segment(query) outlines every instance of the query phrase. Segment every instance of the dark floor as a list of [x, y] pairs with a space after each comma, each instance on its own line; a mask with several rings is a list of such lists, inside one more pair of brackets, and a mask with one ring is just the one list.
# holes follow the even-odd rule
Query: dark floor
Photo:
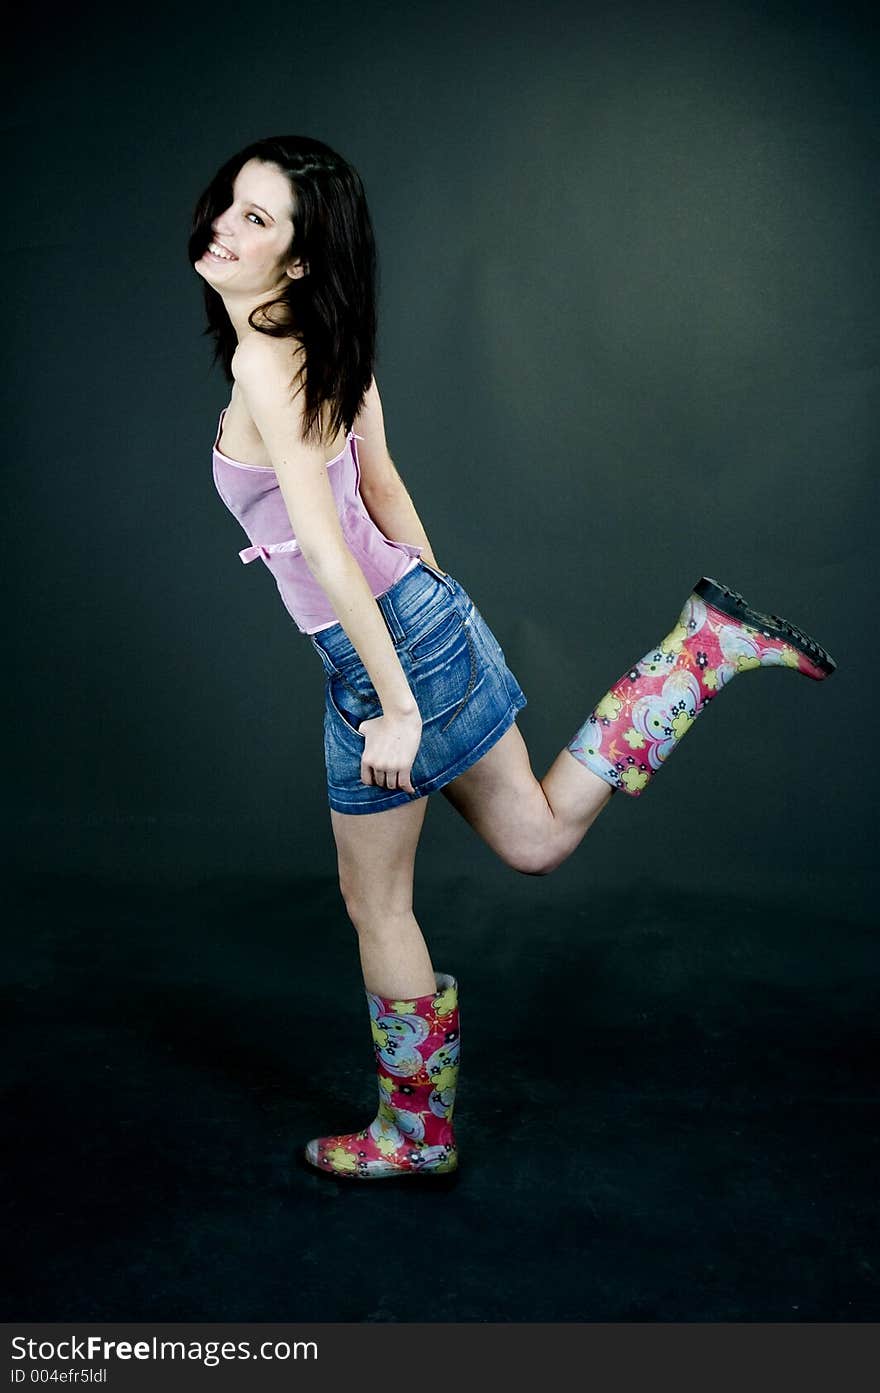
[[814, 911], [717, 894], [657, 894], [649, 885], [561, 911], [543, 904], [536, 878], [513, 878], [507, 898], [462, 877], [416, 903], [421, 923], [441, 922], [430, 938], [435, 966], [461, 982], [462, 1063], [456, 1118], [462, 1161], [458, 1185], [449, 1192], [338, 1184], [294, 1165], [294, 1153], [311, 1134], [365, 1125], [375, 1112], [371, 1045], [353, 935], [332, 882], [212, 882], [187, 890], [127, 889], [43, 875], [7, 892], [12, 956], [3, 1015], [13, 1023], [4, 1114], [13, 1174], [3, 1194], [15, 1257], [4, 1319], [67, 1321], [876, 1321], [880, 1316], [877, 936], [868, 926]]

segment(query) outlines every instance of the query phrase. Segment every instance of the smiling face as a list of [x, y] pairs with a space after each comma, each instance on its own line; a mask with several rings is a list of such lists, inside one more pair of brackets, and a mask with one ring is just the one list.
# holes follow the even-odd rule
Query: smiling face
[[288, 255], [293, 229], [293, 193], [287, 176], [274, 164], [252, 158], [241, 168], [234, 182], [232, 203], [214, 219], [212, 244], [221, 253], [216, 255], [209, 249], [195, 262], [194, 269], [222, 294], [228, 291], [237, 295], [262, 294], [283, 284], [287, 276], [297, 278], [305, 272], [302, 263]]

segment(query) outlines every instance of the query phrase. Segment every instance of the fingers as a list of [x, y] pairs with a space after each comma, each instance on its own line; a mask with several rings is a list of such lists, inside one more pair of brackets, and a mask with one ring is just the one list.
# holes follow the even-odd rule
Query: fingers
[[412, 783], [410, 770], [392, 769], [384, 770], [375, 768], [362, 760], [361, 771], [361, 782], [368, 785], [372, 784], [391, 790], [401, 789], [415, 795], [415, 789]]
[[[374, 753], [371, 744], [372, 727], [380, 724], [384, 718], [380, 717], [362, 721], [358, 727], [365, 739], [365, 745], [362, 753], [360, 773], [361, 782], [366, 785], [372, 785], [393, 791], [399, 789], [415, 795], [416, 791], [412, 781], [412, 768], [411, 763], [404, 766], [376, 766], [371, 763], [368, 755]], [[403, 743], [398, 739], [392, 743], [392, 750], [394, 744]], [[388, 754], [385, 749], [382, 754]]]

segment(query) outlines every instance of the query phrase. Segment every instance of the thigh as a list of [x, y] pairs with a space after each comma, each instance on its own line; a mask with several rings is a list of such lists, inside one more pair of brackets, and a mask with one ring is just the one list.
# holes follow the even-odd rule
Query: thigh
[[497, 854], [511, 866], [524, 870], [541, 861], [547, 840], [554, 832], [553, 814], [542, 786], [532, 769], [526, 744], [515, 722], [487, 753], [468, 769], [439, 790]]
[[386, 810], [364, 814], [352, 814], [330, 809], [331, 823], [337, 850], [340, 887], [345, 899], [365, 908], [377, 906], [396, 912], [404, 912], [412, 907], [414, 862], [429, 799], [426, 795]]

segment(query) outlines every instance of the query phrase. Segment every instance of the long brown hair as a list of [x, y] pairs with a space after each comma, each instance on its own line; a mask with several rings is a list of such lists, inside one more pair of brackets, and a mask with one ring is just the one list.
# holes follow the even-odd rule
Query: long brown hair
[[[304, 259], [308, 274], [288, 280], [284, 289], [251, 312], [248, 321], [253, 329], [271, 336], [297, 338], [305, 348], [305, 363], [292, 380], [291, 389], [305, 389], [304, 439], [320, 438], [321, 409], [328, 404], [330, 436], [352, 425], [372, 379], [376, 348], [378, 261], [373, 228], [360, 175], [343, 157], [315, 138], [294, 135], [265, 138], [250, 144], [223, 163], [195, 204], [187, 253], [190, 267], [205, 253], [217, 219], [232, 201], [235, 177], [246, 162], [254, 158], [277, 165], [290, 181], [293, 201], [293, 233], [288, 254]], [[220, 294], [203, 280], [207, 325], [203, 332], [215, 339], [213, 363], [220, 362], [228, 383], [232, 383], [231, 363], [237, 340]], [[272, 319], [271, 306], [281, 306], [279, 319]]]

